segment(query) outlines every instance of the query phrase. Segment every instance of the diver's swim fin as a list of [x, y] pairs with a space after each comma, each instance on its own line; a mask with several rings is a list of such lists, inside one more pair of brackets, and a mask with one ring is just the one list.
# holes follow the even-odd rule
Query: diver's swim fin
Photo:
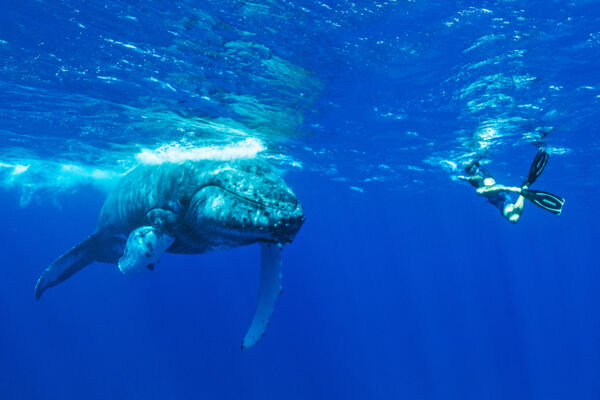
[[521, 189], [521, 195], [538, 206], [544, 209], [557, 215], [561, 214], [565, 199], [561, 198], [557, 196], [546, 192], [535, 190], [525, 189]]
[[531, 165], [529, 173], [527, 178], [522, 186], [528, 187], [532, 185], [537, 179], [541, 174], [545, 167], [547, 163], [549, 158], [549, 154], [542, 149], [540, 149], [537, 153]]

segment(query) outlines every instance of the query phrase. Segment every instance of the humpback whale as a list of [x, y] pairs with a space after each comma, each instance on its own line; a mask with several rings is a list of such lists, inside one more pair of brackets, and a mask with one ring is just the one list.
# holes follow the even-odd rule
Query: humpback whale
[[190, 254], [197, 254], [258, 243], [261, 247], [261, 274], [257, 308], [249, 328], [242, 342], [242, 349], [252, 347], [264, 334], [276, 300], [281, 292], [281, 261], [283, 246], [293, 240], [305, 219], [300, 202], [284, 180], [264, 161], [257, 158], [225, 161], [204, 160], [196, 161], [190, 160], [180, 163], [165, 162], [157, 165], [139, 165], [122, 177], [103, 204], [95, 232], [54, 261], [40, 276], [35, 287], [36, 300], [49, 288], [58, 284], [93, 262], [116, 264], [123, 274], [129, 274], [153, 268], [164, 252]]

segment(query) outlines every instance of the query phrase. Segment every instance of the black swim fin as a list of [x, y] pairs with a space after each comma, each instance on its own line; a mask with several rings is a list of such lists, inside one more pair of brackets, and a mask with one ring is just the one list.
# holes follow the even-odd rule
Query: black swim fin
[[561, 198], [557, 196], [546, 192], [535, 190], [525, 189], [521, 189], [521, 195], [538, 206], [544, 209], [557, 215], [561, 214], [565, 199]]
[[541, 174], [545, 167], [547, 163], [549, 158], [549, 154], [542, 149], [540, 149], [537, 153], [531, 165], [529, 173], [527, 178], [522, 186], [528, 187], [532, 185], [537, 179]]

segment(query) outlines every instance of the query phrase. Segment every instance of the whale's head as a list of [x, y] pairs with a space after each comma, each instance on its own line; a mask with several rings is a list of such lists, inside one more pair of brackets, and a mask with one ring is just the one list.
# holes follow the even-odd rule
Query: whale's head
[[199, 186], [191, 198], [186, 215], [186, 222], [196, 233], [208, 238], [217, 246], [226, 247], [259, 241], [274, 242], [283, 244], [291, 242], [305, 220], [301, 205], [294, 193], [277, 172], [264, 162], [256, 160], [239, 160], [217, 163], [202, 172]]

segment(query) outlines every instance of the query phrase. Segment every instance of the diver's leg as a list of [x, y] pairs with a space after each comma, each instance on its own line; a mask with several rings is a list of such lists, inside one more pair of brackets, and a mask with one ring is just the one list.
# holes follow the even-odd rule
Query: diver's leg
[[516, 224], [520, 220], [523, 210], [525, 197], [522, 195], [520, 195], [515, 203], [511, 203], [507, 201], [505, 205], [501, 211], [503, 216], [511, 223]]
[[502, 211], [503, 216], [509, 221], [514, 223], [518, 222], [523, 211], [524, 204], [526, 199], [538, 206], [557, 215], [561, 214], [565, 200], [553, 194], [541, 191], [527, 189], [525, 186], [519, 190], [519, 196], [517, 200], [514, 204], [507, 202]]

